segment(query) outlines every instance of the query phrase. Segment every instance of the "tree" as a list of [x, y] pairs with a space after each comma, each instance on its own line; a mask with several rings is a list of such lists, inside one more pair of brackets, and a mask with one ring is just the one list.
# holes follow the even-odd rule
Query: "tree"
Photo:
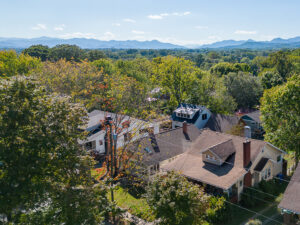
[[247, 73], [239, 72], [238, 74], [234, 73], [230, 73], [225, 77], [224, 78], [224, 83], [227, 89], [229, 94], [234, 98], [237, 104], [238, 108], [252, 108], [257, 105], [259, 104], [259, 100], [262, 95], [263, 90], [259, 78]]
[[191, 99], [187, 101], [193, 104], [204, 105], [209, 108], [212, 112], [217, 113], [229, 114], [233, 113], [237, 106], [237, 105], [233, 97], [227, 91], [222, 78], [220, 78], [213, 74], [205, 73], [201, 79], [195, 81], [192, 89], [191, 90]]
[[279, 74], [284, 80], [285, 81], [289, 76], [293, 68], [293, 66], [289, 58], [288, 57], [286, 52], [282, 51], [280, 51], [270, 54], [269, 60], [272, 66], [275, 67]]
[[196, 60], [196, 65], [197, 67], [201, 67], [201, 66], [205, 60], [205, 59], [202, 54], [198, 54], [196, 57], [195, 62]]
[[83, 50], [79, 47], [75, 45], [61, 44], [63, 45], [58, 45], [50, 49], [49, 56], [49, 57], [52, 61], [56, 61], [62, 59], [66, 59], [64, 60], [69, 61], [73, 60], [77, 62], [78, 62], [84, 58], [84, 50]]
[[261, 78], [261, 82], [264, 89], [269, 89], [275, 86], [282, 84], [284, 81], [282, 77], [281, 77], [277, 71], [273, 72], [274, 71], [267, 71], [263, 73], [262, 72]]
[[146, 197], [149, 205], [157, 217], [161, 219], [162, 224], [183, 224], [203, 224], [206, 222], [204, 220], [206, 209], [208, 206], [208, 197], [204, 193], [198, 186], [188, 182], [186, 178], [173, 172], [169, 172], [166, 176], [156, 176], [152, 182], [148, 187]]
[[170, 96], [170, 100], [169, 104], [170, 108], [175, 108], [178, 104], [187, 100], [190, 96], [192, 87], [196, 78], [196, 73], [197, 69], [192, 62], [183, 58], [178, 58], [167, 56], [169, 57], [158, 58], [154, 60], [154, 69], [152, 79], [153, 83], [159, 84], [162, 88], [163, 93]]
[[42, 59], [41, 60], [41, 61], [45, 61], [48, 60], [49, 56], [49, 52], [50, 50], [48, 46], [40, 45], [33, 45], [28, 48], [22, 51], [23, 54], [38, 58]]
[[0, 214], [5, 216], [8, 222], [16, 223], [34, 224], [34, 221], [49, 221], [45, 224], [98, 224], [102, 219], [109, 206], [106, 196], [106, 190], [102, 184], [94, 185], [91, 174], [94, 162], [78, 144], [78, 140], [85, 138], [85, 134], [78, 129], [85, 125], [87, 117], [85, 109], [78, 105], [70, 103], [69, 98], [52, 95], [47, 95], [46, 90], [30, 78], [13, 77], [10, 81], [2, 80], [0, 84], [0, 157], [1, 164], [0, 169]]
[[106, 56], [104, 52], [100, 50], [88, 50], [86, 53], [86, 57], [88, 61], [93, 62], [93, 61], [106, 58]]
[[40, 64], [40, 60], [27, 55], [22, 54], [18, 55], [15, 51], [11, 50], [9, 51], [0, 51], [0, 78], [6, 77], [6, 78], [17, 75], [18, 74], [27, 75], [34, 71], [35, 69], [39, 68]]
[[261, 101], [261, 111], [262, 117], [261, 117], [264, 129], [266, 132], [265, 139], [281, 149], [291, 152], [295, 154], [295, 159], [296, 165], [300, 158], [300, 113], [300, 75], [294, 75], [283, 85], [274, 87], [268, 90], [265, 90], [263, 97]]

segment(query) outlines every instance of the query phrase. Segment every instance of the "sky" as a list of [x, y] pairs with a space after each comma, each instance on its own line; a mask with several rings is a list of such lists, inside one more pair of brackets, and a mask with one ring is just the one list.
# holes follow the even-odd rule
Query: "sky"
[[30, 38], [43, 36], [65, 38], [83, 37], [104, 40], [156, 40], [183, 45], [194, 45], [210, 43], [227, 39], [242, 40], [252, 39], [260, 41], [265, 40], [270, 40], [277, 37], [288, 38], [300, 36], [300, 0], [105, 0], [0, 0], [0, 37], [11, 37]]

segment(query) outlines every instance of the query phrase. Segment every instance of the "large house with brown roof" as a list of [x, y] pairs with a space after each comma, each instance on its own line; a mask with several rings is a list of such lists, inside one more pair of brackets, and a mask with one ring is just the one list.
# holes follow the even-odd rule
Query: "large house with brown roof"
[[[191, 180], [200, 183], [212, 188], [216, 191], [228, 193], [232, 200], [240, 200], [240, 195], [244, 188], [258, 184], [262, 179], [267, 180], [271, 179], [275, 176], [282, 173], [284, 151], [281, 150], [269, 143], [264, 141], [246, 138], [212, 131], [208, 129], [203, 129], [198, 136], [182, 154], [176, 156], [174, 160], [166, 161], [159, 167], [164, 171], [169, 171], [173, 170], [179, 172]], [[190, 134], [191, 133], [188, 129], [185, 133]]]
[[283, 197], [278, 207], [281, 209], [284, 214], [284, 223], [288, 225], [297, 224], [297, 221], [300, 222], [300, 163], [298, 163], [298, 166], [293, 175], [289, 183], [287, 188], [284, 193]]

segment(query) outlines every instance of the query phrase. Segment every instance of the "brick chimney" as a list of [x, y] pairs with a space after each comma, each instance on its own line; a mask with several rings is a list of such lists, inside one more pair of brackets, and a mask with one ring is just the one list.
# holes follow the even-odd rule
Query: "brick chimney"
[[246, 139], [243, 143], [243, 166], [246, 167], [249, 165], [251, 158], [251, 147], [250, 143], [251, 144], [250, 140], [248, 140]]
[[183, 132], [184, 134], [188, 134], [187, 122], [185, 120], [183, 123]]

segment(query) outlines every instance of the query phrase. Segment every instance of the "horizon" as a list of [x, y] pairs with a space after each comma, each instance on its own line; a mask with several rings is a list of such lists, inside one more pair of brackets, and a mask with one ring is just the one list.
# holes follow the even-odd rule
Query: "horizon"
[[216, 41], [211, 43], [203, 44], [198, 44], [191, 45], [193, 44], [187, 45], [181, 45], [174, 43], [168, 42], [164, 42], [156, 39], [148, 40], [134, 40], [136, 39], [118, 40], [113, 39], [111, 40], [103, 40], [95, 38], [83, 37], [62, 38], [58, 37], [44, 36], [41, 36], [37, 37], [28, 38], [20, 37], [0, 37], [1, 40], [1, 38], [6, 39], [24, 39], [28, 40], [35, 39], [43, 39], [41, 38], [55, 39], [68, 40], [77, 39], [94, 40], [106, 42], [115, 41], [122, 41], [126, 42], [129, 41], [146, 42], [150, 42], [157, 41], [166, 44], [171, 44], [176, 45], [180, 47], [185, 47], [190, 48], [199, 47], [216, 43], [220, 42], [229, 41], [236, 41], [236, 42], [240, 41], [249, 42], [247, 41], [260, 42], [270, 42], [276, 39], [286, 40], [300, 37], [300, 36], [291, 37], [291, 38], [274, 37], [273, 39], [269, 40], [263, 40], [247, 39], [241, 40], [229, 39]]
[[0, 37], [9, 38], [36, 38], [44, 36], [63, 39], [80, 38], [95, 39], [105, 41], [113, 40], [120, 41], [129, 40], [146, 41], [157, 40], [161, 42], [184, 46], [209, 44], [225, 40], [242, 40], [269, 41], [278, 37], [285, 39], [300, 36], [300, 31], [296, 29], [299, 23], [298, 12], [300, 8], [300, 2], [296, 0], [281, 1], [277, 0], [266, 0], [262, 2], [258, 0], [247, 1], [230, 0], [226, 1], [218, 0], [211, 2], [191, 0], [185, 2], [166, 0], [161, 3], [157, 0], [147, 1], [130, 0], [125, 2], [121, 0], [105, 1], [88, 0], [84, 2], [77, 0], [73, 1], [69, 0], [61, 1], [55, 0], [51, 1], [43, 1], [29, 0], [25, 2], [20, 0], [14, 0], [0, 3], [1, 8], [5, 9], [0, 16]]

